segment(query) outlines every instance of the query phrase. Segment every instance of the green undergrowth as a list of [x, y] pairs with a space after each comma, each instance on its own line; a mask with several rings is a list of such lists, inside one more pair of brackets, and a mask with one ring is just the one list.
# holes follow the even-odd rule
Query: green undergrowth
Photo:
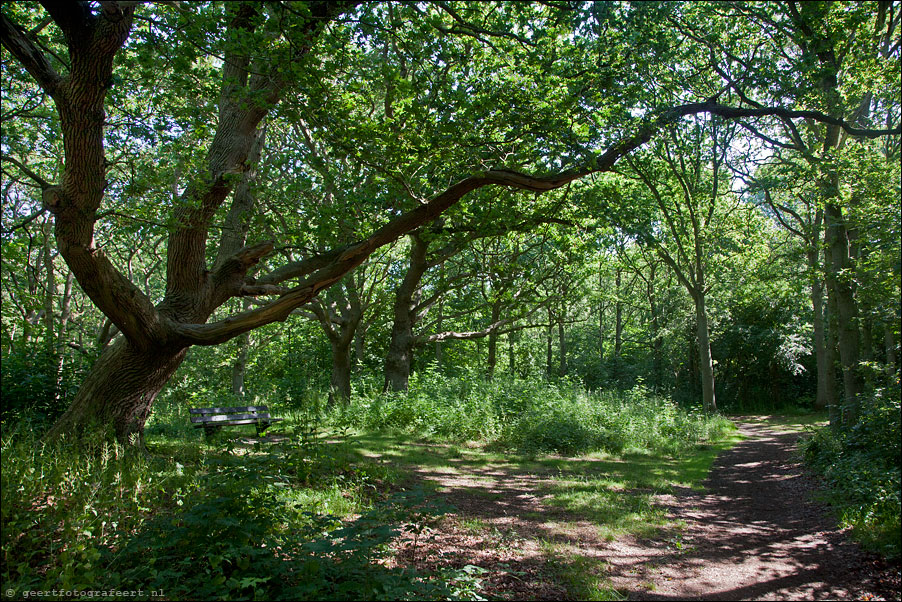
[[887, 399], [878, 394], [866, 400], [859, 419], [854, 426], [833, 428], [826, 426], [810, 430], [801, 445], [807, 463], [823, 476], [827, 489], [825, 498], [836, 510], [842, 526], [853, 528], [853, 534], [866, 548], [891, 559], [899, 558], [902, 539], [900, 491], [902, 484], [900, 477], [900, 399]]
[[390, 487], [378, 463], [363, 462], [345, 442], [305, 445], [289, 440], [276, 445], [244, 445], [220, 438], [209, 444], [191, 439], [179, 445], [171, 439], [148, 437], [151, 456], [126, 452], [118, 445], [77, 446], [63, 441], [49, 446], [22, 432], [5, 434], [2, 443], [2, 549], [4, 590], [20, 598], [30, 591], [91, 591], [96, 599], [115, 599], [102, 593], [114, 590], [143, 591], [136, 598], [184, 600], [237, 599], [343, 600], [356, 599], [467, 599], [467, 592], [460, 589], [457, 571], [427, 575], [408, 568], [388, 566], [392, 543], [404, 528], [427, 522], [445, 511], [426, 500], [423, 492]]
[[364, 393], [356, 396], [353, 402], [330, 418], [338, 426], [363, 430], [395, 429], [436, 440], [455, 441], [477, 440], [498, 448], [526, 454], [553, 453], [577, 455], [598, 451], [617, 453], [632, 450], [653, 450], [668, 454], [679, 454], [705, 442], [720, 440], [732, 427], [727, 419], [705, 416], [699, 408], [683, 408], [666, 398], [654, 394], [641, 384], [628, 391], [604, 391], [590, 393], [576, 383], [516, 379], [501, 377], [489, 381], [479, 378], [450, 378], [435, 372], [426, 372], [412, 380], [409, 392], [396, 394]]
[[[639, 387], [626, 393], [588, 394], [572, 384], [531, 381], [472, 382], [428, 376], [415, 382], [409, 395], [363, 395], [346, 407], [326, 412], [320, 395], [309, 393], [306, 406], [271, 404], [273, 413], [286, 419], [273, 428], [274, 441], [255, 440], [252, 427], [225, 430], [209, 440], [190, 426], [184, 407], [156, 407], [145, 433], [149, 454], [130, 452], [113, 443], [42, 442], [27, 421], [2, 426], [2, 576], [5, 590], [20, 592], [141, 590], [146, 600], [155, 592], [174, 600], [241, 599], [478, 599], [483, 570], [469, 565], [424, 571], [392, 561], [401, 533], [420, 533], [448, 508], [434, 504], [447, 496], [438, 475], [465, 475], [479, 484], [472, 489], [489, 503], [509, 495], [498, 483], [511, 475], [542, 496], [564, 520], [590, 520], [606, 539], [625, 533], [646, 534], [667, 525], [664, 515], [650, 503], [652, 494], [678, 486], [696, 486], [704, 477], [717, 450], [727, 445], [733, 431], [729, 421], [682, 408]], [[584, 572], [569, 556], [556, 562], [562, 579], [583, 596], [597, 597], [608, 589], [574, 581]], [[545, 524], [546, 516], [524, 517]]]

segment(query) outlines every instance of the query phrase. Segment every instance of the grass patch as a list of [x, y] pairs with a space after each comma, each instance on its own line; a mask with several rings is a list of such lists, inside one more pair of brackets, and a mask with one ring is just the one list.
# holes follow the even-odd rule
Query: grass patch
[[599, 559], [588, 557], [572, 552], [565, 546], [544, 541], [541, 545], [543, 556], [550, 571], [566, 588], [572, 599], [595, 601], [625, 601], [628, 597], [614, 589], [606, 577], [607, 571], [607, 565]]
[[[191, 426], [183, 409], [163, 406], [155, 412], [146, 432], [150, 457], [126, 453], [115, 444], [40, 444], [30, 429], [5, 430], [2, 439], [3, 532], [2, 543], [4, 586], [15, 590], [84, 590], [123, 587], [165, 591], [171, 599], [475, 599], [481, 578], [477, 567], [422, 573], [389, 563], [393, 540], [444, 511], [434, 505], [440, 483], [466, 478], [467, 489], [491, 504], [511, 495], [509, 478], [533, 494], [546, 494], [563, 515], [555, 529], [564, 532], [588, 518], [607, 538], [623, 532], [646, 533], [666, 520], [651, 503], [653, 493], [675, 486], [697, 486], [731, 429], [727, 421], [684, 410], [639, 388], [625, 394], [590, 395], [574, 387], [538, 383], [490, 384], [481, 381], [455, 393], [434, 383], [431, 399], [424, 388], [411, 395], [364, 400], [358, 426], [344, 407], [332, 414], [273, 410], [287, 419], [270, 431], [280, 434], [279, 443], [255, 441], [253, 428], [224, 430], [209, 440]], [[548, 558], [575, 597], [587, 599], [620, 599], [603, 582], [604, 566], [559, 550]], [[498, 549], [517, 549], [524, 535], [474, 517], [460, 528], [484, 536]], [[577, 439], [562, 437], [577, 422]], [[477, 419], [461, 426], [454, 422], [460, 416]], [[548, 515], [524, 516], [545, 523]]]
[[731, 447], [744, 437], [734, 430], [730, 435], [715, 443], [699, 446], [679, 457], [671, 457], [658, 453], [635, 453], [617, 457], [570, 459], [568, 472], [561, 471], [544, 490], [552, 495], [550, 503], [566, 511], [584, 516], [598, 525], [600, 537], [612, 539], [626, 533], [647, 537], [655, 536], [662, 528], [671, 526], [664, 510], [652, 504], [653, 495], [671, 491], [674, 486], [701, 489], [715, 459], [720, 452]]
[[759, 416], [743, 416], [742, 421], [760, 424], [765, 424], [778, 430], [788, 432], [805, 432], [813, 428], [822, 427], [827, 425], [830, 416], [825, 412], [812, 412], [808, 411], [803, 413], [799, 412], [792, 412]]

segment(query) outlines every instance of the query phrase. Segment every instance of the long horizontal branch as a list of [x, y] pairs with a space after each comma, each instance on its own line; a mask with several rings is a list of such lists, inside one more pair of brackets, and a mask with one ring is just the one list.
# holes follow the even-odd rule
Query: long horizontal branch
[[675, 108], [672, 111], [682, 116], [705, 112], [715, 114], [726, 118], [759, 117], [775, 116], [784, 119], [809, 119], [830, 125], [838, 126], [850, 135], [855, 137], [876, 138], [884, 136], [902, 134], [902, 126], [885, 129], [858, 128], [843, 119], [812, 110], [794, 110], [781, 107], [769, 107], [757, 108], [735, 107], [713, 103], [694, 103]]
[[449, 331], [443, 332], [421, 337], [416, 340], [416, 345], [424, 345], [436, 342], [451, 340], [469, 340], [483, 338], [497, 331], [503, 326], [512, 322], [513, 320], [508, 318], [498, 321], [479, 331], [463, 331], [465, 332]]
[[[619, 159], [646, 143], [661, 128], [685, 116], [703, 113], [711, 113], [730, 118], [764, 116], [814, 119], [838, 125], [854, 136], [884, 135], [899, 132], [880, 130], [859, 130], [842, 121], [815, 111], [793, 111], [781, 108], [752, 109], [731, 107], [714, 103], [692, 103], [667, 110], [641, 128], [639, 132], [619, 142], [593, 160], [588, 167], [569, 170], [546, 176], [536, 176], [503, 169], [489, 170], [463, 179], [429, 201], [385, 224], [370, 236], [337, 252], [327, 253], [331, 257], [337, 255], [332, 262], [314, 272], [303, 282], [279, 298], [261, 307], [210, 324], [190, 324], [172, 323], [174, 334], [185, 345], [217, 345], [245, 332], [269, 323], [285, 320], [293, 309], [308, 302], [320, 291], [335, 283], [360, 264], [377, 249], [433, 220], [474, 190], [493, 185], [541, 193], [557, 189], [569, 183], [592, 174], [610, 171]], [[261, 278], [260, 283], [273, 283], [274, 278]]]

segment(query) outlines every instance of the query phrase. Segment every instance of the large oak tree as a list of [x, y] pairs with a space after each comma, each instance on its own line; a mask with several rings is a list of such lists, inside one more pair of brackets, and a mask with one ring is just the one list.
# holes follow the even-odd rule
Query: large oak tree
[[[620, 158], [647, 142], [662, 126], [686, 115], [707, 112], [727, 117], [813, 119], [861, 136], [881, 133], [856, 129], [828, 107], [729, 105], [678, 94], [672, 107], [653, 111], [636, 96], [653, 83], [630, 79], [633, 67], [626, 52], [645, 43], [660, 22], [649, 18], [644, 7], [619, 6], [612, 10], [559, 3], [364, 3], [336, 1], [197, 4], [107, 2], [60, 2], [4, 4], [0, 34], [11, 76], [21, 81], [24, 71], [53, 104], [63, 145], [62, 165], [57, 175], [11, 157], [20, 171], [40, 184], [42, 209], [52, 214], [56, 246], [81, 288], [122, 334], [103, 351], [68, 410], [51, 429], [50, 437], [81, 430], [92, 424], [112, 428], [120, 441], [139, 440], [155, 398], [193, 345], [217, 345], [256, 328], [283, 319], [342, 278], [380, 248], [438, 217], [474, 190], [494, 185], [538, 193], [557, 189], [590, 174], [609, 171]], [[387, 189], [404, 191], [356, 242], [311, 252], [278, 265], [271, 256], [277, 243], [235, 225], [247, 223], [247, 198], [234, 192], [254, 165], [252, 154], [263, 138], [263, 124], [282, 109], [281, 119], [318, 118], [317, 132], [343, 139], [349, 160], [372, 166]], [[168, 210], [158, 210], [157, 219], [167, 225], [165, 291], [157, 302], [135, 285], [109, 257], [97, 226], [109, 205], [126, 212], [132, 204], [159, 205], [162, 189], [173, 189]], [[165, 186], [151, 176], [166, 164], [144, 165], [146, 191], [122, 185], [114, 175], [117, 165], [167, 138], [181, 175], [179, 186]], [[377, 106], [359, 81], [341, 81], [347, 61], [358, 61], [357, 77], [366, 80], [364, 59], [389, 71], [392, 77], [379, 79], [383, 107]], [[242, 295], [269, 299], [246, 311], [222, 317], [215, 313], [231, 299]], [[111, 128], [110, 116], [126, 116], [139, 135]], [[405, 61], [378, 62], [407, 54], [418, 59], [418, 77]], [[319, 217], [315, 210], [297, 217], [313, 229]], [[410, 144], [395, 146], [402, 130], [405, 125]], [[284, 178], [304, 178], [287, 169]], [[443, 152], [419, 152], [428, 145]]]

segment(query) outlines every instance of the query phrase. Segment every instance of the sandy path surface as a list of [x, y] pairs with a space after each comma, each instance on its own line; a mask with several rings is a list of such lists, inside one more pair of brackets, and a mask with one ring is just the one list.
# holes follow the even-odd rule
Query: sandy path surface
[[[670, 494], [656, 496], [654, 503], [666, 508], [672, 520], [685, 522], [684, 530], [662, 536], [661, 540], [640, 540], [628, 536], [613, 542], [600, 540], [596, 526], [578, 516], [547, 505], [543, 487], [549, 477], [496, 469], [455, 471], [449, 474], [424, 471], [419, 476], [439, 484], [446, 500], [458, 508], [451, 519], [434, 532], [426, 544], [399, 554], [405, 562], [423, 567], [476, 565], [486, 569], [483, 593], [491, 598], [520, 599], [574, 599], [547, 564], [547, 542], [565, 546], [575, 555], [600, 560], [608, 565], [607, 576], [614, 590], [629, 600], [899, 600], [899, 565], [890, 566], [863, 552], [836, 526], [827, 509], [812, 500], [814, 481], [802, 468], [795, 445], [798, 433], [778, 431], [758, 421], [738, 424], [746, 439], [717, 457], [703, 491], [677, 488]], [[460, 527], [476, 519], [483, 527], [482, 532]]]
[[[608, 546], [614, 586], [636, 600], [860, 600], [899, 599], [898, 573], [859, 549], [835, 524], [826, 509], [811, 500], [813, 482], [801, 467], [795, 446], [798, 434], [773, 430], [762, 424], [740, 423], [740, 432], [749, 437], [718, 457], [702, 492], [687, 490], [659, 498], [673, 516], [686, 522], [679, 551], [669, 547], [650, 547], [647, 542], [624, 540]], [[655, 588], [636, 589], [635, 580], [640, 574], [642, 582], [653, 583]]]

